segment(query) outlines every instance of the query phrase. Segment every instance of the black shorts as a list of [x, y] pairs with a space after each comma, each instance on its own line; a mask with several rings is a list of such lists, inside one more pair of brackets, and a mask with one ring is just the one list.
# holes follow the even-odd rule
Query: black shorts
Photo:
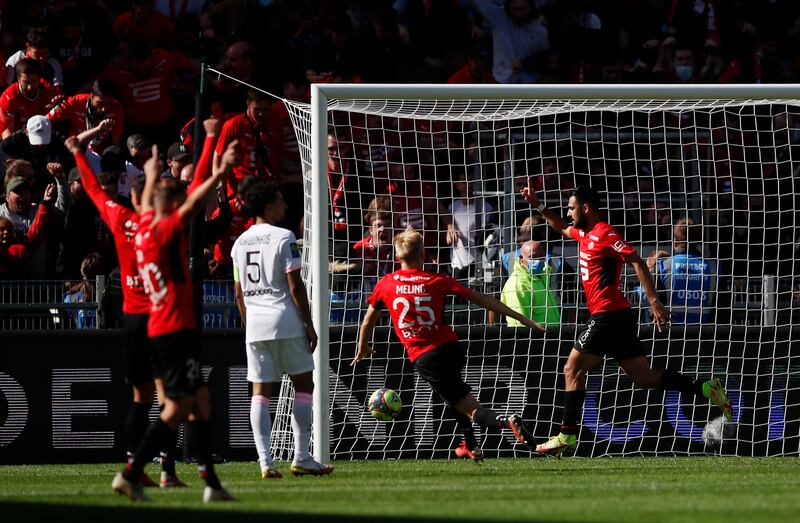
[[470, 393], [471, 387], [464, 382], [461, 376], [466, 362], [466, 354], [459, 342], [452, 342], [440, 346], [421, 355], [413, 364], [415, 369], [419, 374], [431, 387], [437, 393], [451, 406], [455, 405]]
[[199, 329], [187, 329], [159, 336], [153, 338], [155, 367], [156, 373], [162, 377], [166, 396], [172, 399], [176, 399], [193, 394], [204, 385], [199, 356], [201, 351], [201, 338]]
[[123, 331], [124, 335], [123, 344], [124, 374], [125, 380], [129, 385], [136, 386], [150, 382], [154, 380], [153, 365], [153, 356], [151, 340], [147, 335], [148, 314], [131, 314], [123, 313]]
[[637, 334], [638, 320], [636, 313], [630, 308], [603, 313], [599, 313], [590, 316], [586, 329], [580, 334], [575, 345], [576, 350], [580, 352], [603, 356], [608, 355], [619, 361], [645, 355]]

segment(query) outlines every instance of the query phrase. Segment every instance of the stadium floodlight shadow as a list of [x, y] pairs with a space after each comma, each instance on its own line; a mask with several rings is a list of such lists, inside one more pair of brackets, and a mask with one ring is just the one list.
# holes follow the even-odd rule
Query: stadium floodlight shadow
[[[0, 502], [0, 510], [3, 515], [3, 521], [50, 521], [58, 519], [65, 521], [114, 521], [114, 523], [141, 523], [141, 521], [191, 521], [195, 523], [228, 523], [232, 521], [244, 523], [262, 523], [266, 521], [279, 521], [283, 523], [373, 523], [379, 519], [383, 523], [430, 523], [454, 521], [452, 517], [432, 518], [428, 516], [411, 517], [393, 516], [366, 516], [347, 514], [320, 514], [261, 511], [210, 508], [160, 508], [154, 505], [119, 503], [103, 506], [91, 506], [71, 504]], [[531, 523], [556, 523], [556, 520], [543, 520], [527, 519], [526, 515], [521, 515], [520, 521]], [[459, 519], [459, 523], [487, 523], [488, 519]]]

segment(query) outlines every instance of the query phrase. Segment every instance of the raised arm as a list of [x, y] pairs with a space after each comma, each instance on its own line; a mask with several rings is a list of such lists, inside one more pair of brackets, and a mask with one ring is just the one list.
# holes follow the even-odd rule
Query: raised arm
[[472, 290], [467, 298], [471, 302], [476, 304], [486, 309], [517, 320], [529, 327], [546, 333], [546, 328], [518, 312], [510, 308], [498, 300], [492, 297], [476, 291]]
[[195, 166], [192, 181], [187, 189], [187, 194], [191, 194], [204, 182], [213, 175], [213, 168], [220, 166], [220, 162], [215, 161], [214, 148], [217, 142], [216, 138], [218, 133], [218, 120], [211, 118], [205, 120], [203, 123], [205, 134], [205, 138], [200, 158]]
[[81, 145], [91, 142], [95, 138], [105, 132], [111, 132], [115, 125], [115, 120], [108, 118], [103, 120], [97, 125], [78, 134], [76, 137], [78, 141]]
[[354, 366], [361, 361], [373, 354], [373, 350], [370, 345], [370, 341], [372, 337], [372, 333], [380, 315], [380, 311], [369, 305], [359, 330], [357, 348], [357, 352], [349, 366]]
[[153, 145], [151, 155], [149, 159], [145, 161], [144, 165], [145, 183], [142, 193], [141, 200], [141, 214], [154, 210], [153, 200], [155, 189], [160, 177], [158, 155], [158, 149], [157, 145]]
[[541, 203], [536, 195], [532, 185], [532, 179], [529, 178], [528, 185], [521, 190], [521, 195], [523, 198], [540, 212], [547, 222], [549, 226], [566, 238], [572, 238], [570, 232], [571, 227], [567, 226], [566, 222], [554, 212], [547, 208]]
[[651, 316], [659, 331], [661, 331], [661, 326], [668, 326], [670, 321], [670, 315], [669, 311], [660, 301], [654, 284], [653, 277], [646, 263], [638, 254], [634, 253], [624, 260], [633, 267], [636, 274], [646, 295], [652, 310]]
[[[223, 155], [220, 166], [212, 169], [212, 175], [188, 194], [186, 199], [177, 212], [184, 223], [188, 222], [194, 214], [204, 208], [206, 197], [209, 193], [219, 182], [233, 167], [237, 163], [236, 140], [231, 142]], [[214, 142], [207, 139], [204, 149], [204, 155], [209, 143]]]

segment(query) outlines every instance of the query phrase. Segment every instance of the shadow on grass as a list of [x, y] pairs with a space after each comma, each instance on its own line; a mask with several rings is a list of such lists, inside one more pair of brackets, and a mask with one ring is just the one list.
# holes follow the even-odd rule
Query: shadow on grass
[[[140, 504], [105, 506], [92, 506], [63, 504], [0, 502], [0, 513], [4, 522], [64, 521], [69, 522], [91, 521], [114, 522], [112, 523], [167, 521], [174, 523], [189, 521], [193, 523], [208, 522], [264, 523], [271, 521], [285, 523], [332, 523], [336, 522], [357, 523], [415, 523], [455, 521], [457, 518], [421, 516], [417, 517], [409, 516], [402, 517], [380, 514], [373, 516], [308, 514], [267, 511], [244, 511], [220, 509], [219, 504], [204, 510], [185, 508], [158, 508]], [[524, 521], [532, 523], [557, 523], [551, 520], [536, 520], [516, 517], [510, 520], [506, 518], [497, 521]], [[490, 518], [472, 519], [458, 519], [459, 523], [486, 523], [494, 520]]]

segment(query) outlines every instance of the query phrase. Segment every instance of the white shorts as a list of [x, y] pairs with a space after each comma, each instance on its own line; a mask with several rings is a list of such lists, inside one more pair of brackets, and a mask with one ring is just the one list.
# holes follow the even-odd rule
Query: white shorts
[[313, 355], [309, 350], [309, 342], [306, 336], [246, 343], [246, 348], [248, 369], [247, 374], [247, 381], [254, 383], [275, 383], [280, 382], [283, 373], [292, 376], [314, 371]]

